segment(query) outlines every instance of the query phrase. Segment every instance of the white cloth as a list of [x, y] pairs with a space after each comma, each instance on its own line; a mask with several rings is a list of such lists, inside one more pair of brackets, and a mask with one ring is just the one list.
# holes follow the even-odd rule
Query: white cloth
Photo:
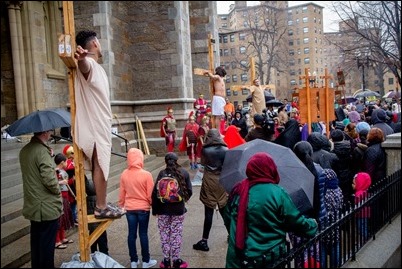
[[111, 131], [112, 115], [110, 101], [110, 92], [108, 79], [105, 70], [93, 58], [86, 57], [90, 64], [90, 71], [87, 81], [78, 68], [75, 83], [75, 95], [76, 109], [75, 126], [74, 141], [83, 152], [86, 157], [86, 169], [90, 169], [91, 165], [90, 161], [93, 154], [94, 145], [96, 144], [97, 153], [99, 164], [107, 181], [109, 173], [111, 154]]
[[221, 96], [215, 95], [213, 96], [212, 105], [212, 115], [215, 116], [220, 116], [224, 115], [224, 107], [226, 104], [225, 98]]

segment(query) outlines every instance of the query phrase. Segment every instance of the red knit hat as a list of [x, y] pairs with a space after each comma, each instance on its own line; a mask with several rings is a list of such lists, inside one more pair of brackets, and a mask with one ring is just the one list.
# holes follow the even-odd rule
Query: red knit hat
[[68, 158], [70, 157], [73, 152], [74, 154], [74, 151], [73, 146], [69, 145], [66, 145], [63, 149], [63, 154]]

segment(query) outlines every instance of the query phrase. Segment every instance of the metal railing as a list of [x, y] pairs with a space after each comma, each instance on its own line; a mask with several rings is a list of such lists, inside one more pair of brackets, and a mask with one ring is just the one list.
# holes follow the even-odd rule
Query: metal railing
[[286, 245], [286, 249], [279, 250], [279, 255], [272, 252], [268, 252], [260, 258], [252, 260], [245, 260], [243, 263], [243, 268], [339, 268], [344, 265], [347, 261], [356, 259], [356, 253], [366, 244], [371, 240], [375, 240], [378, 232], [385, 226], [391, 223], [392, 219], [400, 213], [401, 209], [401, 169], [379, 181], [372, 185], [369, 189], [368, 195], [356, 204], [346, 201], [336, 221], [329, 220], [327, 226], [323, 228], [314, 238], [308, 239], [301, 239], [296, 246], [292, 246], [293, 240], [287, 241]]

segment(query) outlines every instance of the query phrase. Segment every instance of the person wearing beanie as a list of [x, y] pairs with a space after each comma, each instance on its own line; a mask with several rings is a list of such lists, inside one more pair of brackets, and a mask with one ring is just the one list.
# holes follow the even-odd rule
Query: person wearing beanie
[[350, 121], [351, 122], [356, 124], [361, 121], [361, 117], [359, 113], [356, 111], [351, 111], [348, 113], [348, 117]]
[[78, 226], [77, 207], [76, 195], [75, 178], [75, 174], [74, 153], [74, 149], [72, 145], [66, 145], [63, 149], [63, 153], [66, 158], [66, 164], [65, 171], [67, 172], [68, 176], [68, 184], [70, 188], [73, 191], [68, 193], [68, 197], [72, 213], [75, 226]]
[[387, 136], [394, 133], [394, 131], [386, 122], [388, 119], [388, 117], [385, 111], [381, 108], [376, 108], [378, 109], [374, 109], [371, 116], [371, 121], [373, 129], [375, 127], [381, 129], [384, 135], [384, 139], [386, 139]]
[[[344, 196], [340, 187], [339, 186], [339, 181], [337, 175], [334, 170], [330, 169], [324, 169], [325, 189], [324, 202], [327, 214], [328, 222], [330, 224], [334, 223], [340, 219], [342, 206], [343, 206]], [[328, 263], [327, 260], [329, 253], [329, 268], [339, 268], [340, 266], [340, 232], [339, 228], [334, 229], [332, 233], [326, 237], [323, 238], [323, 246], [321, 256], [322, 260], [320, 261], [324, 268], [325, 268]]]
[[360, 134], [360, 131], [364, 130], [369, 131], [371, 127], [370, 126], [368, 123], [363, 121], [364, 122], [361, 122], [357, 123], [356, 127], [356, 131]]

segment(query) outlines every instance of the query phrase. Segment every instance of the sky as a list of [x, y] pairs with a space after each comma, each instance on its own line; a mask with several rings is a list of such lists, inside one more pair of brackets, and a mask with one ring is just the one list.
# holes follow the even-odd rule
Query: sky
[[[331, 32], [338, 31], [339, 27], [338, 28], [338, 24], [336, 21], [338, 18], [336, 14], [330, 10], [331, 3], [332, 1], [327, 2], [321, 1], [288, 1], [288, 3], [290, 7], [303, 4], [306, 3], [311, 3], [311, 2], [324, 7], [323, 15], [324, 31], [325, 32]], [[229, 11], [229, 6], [235, 2], [233, 1], [217, 1], [217, 6], [218, 14], [227, 14]], [[260, 1], [247, 1], [247, 5], [250, 6], [254, 5], [258, 5]]]

